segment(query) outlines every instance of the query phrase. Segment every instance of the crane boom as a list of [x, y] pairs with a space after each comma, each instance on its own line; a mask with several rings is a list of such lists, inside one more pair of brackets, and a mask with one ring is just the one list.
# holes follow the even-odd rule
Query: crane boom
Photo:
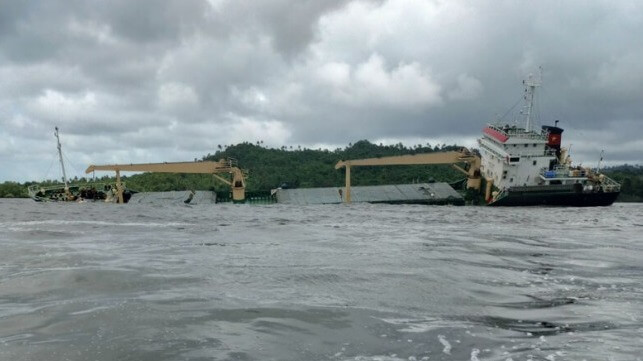
[[476, 157], [471, 154], [454, 151], [442, 152], [419, 154], [384, 157], [339, 161], [334, 168], [339, 169], [345, 166], [371, 166], [394, 165], [412, 165], [435, 164], [451, 164], [461, 162], [467, 162]]
[[85, 173], [90, 173], [96, 170], [117, 171], [136, 171], [147, 172], [170, 173], [202, 173], [206, 174], [226, 172], [232, 168], [224, 162], [202, 161], [204, 162], [174, 162], [154, 163], [132, 164], [91, 165], [86, 169]]
[[[351, 167], [356, 166], [378, 166], [403, 165], [450, 164], [459, 171], [467, 175], [467, 187], [479, 190], [481, 181], [480, 178], [480, 157], [464, 148], [459, 151], [440, 152], [409, 155], [393, 156], [374, 158], [359, 159], [340, 161], [335, 165], [335, 169], [346, 168], [346, 177], [345, 202], [349, 204], [351, 200], [350, 187], [350, 175]], [[468, 169], [464, 169], [456, 164], [459, 163], [468, 163]]]
[[[234, 166], [231, 160], [226, 160], [222, 159], [216, 162], [212, 161], [190, 162], [175, 162], [153, 163], [131, 164], [91, 165], [86, 169], [85, 173], [90, 173], [97, 170], [102, 171], [116, 171], [117, 190], [119, 198], [119, 203], [123, 202], [122, 195], [123, 191], [120, 176], [120, 171], [134, 171], [158, 173], [183, 173], [206, 174], [211, 174], [221, 181], [231, 186], [233, 195], [233, 201], [243, 201], [245, 198], [245, 178], [243, 172], [238, 167]], [[228, 180], [218, 175], [227, 173], [232, 175], [232, 181]]]

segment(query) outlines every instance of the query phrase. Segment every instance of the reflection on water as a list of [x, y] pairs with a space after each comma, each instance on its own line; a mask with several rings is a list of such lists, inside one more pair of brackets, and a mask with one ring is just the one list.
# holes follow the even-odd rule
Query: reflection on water
[[120, 206], [108, 204], [37, 204], [31, 201], [0, 200], [0, 360], [517, 360], [640, 360], [643, 353], [643, 244], [641, 240], [643, 204], [618, 204], [603, 209], [442, 207], [372, 205], [296, 207], [280, 205], [258, 206], [208, 204], [186, 205], [155, 203]]

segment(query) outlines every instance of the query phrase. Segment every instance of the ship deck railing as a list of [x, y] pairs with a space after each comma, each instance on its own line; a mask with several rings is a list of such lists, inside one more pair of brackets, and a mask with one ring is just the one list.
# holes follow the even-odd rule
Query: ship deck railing
[[[27, 187], [28, 190], [28, 194], [31, 196], [35, 195], [39, 192], [43, 193], [55, 191], [61, 191], [65, 189], [65, 184], [59, 183], [61, 184], [47, 185], [49, 186], [33, 185]], [[66, 187], [70, 188], [74, 187], [71, 184]]]
[[[36, 184], [27, 187], [29, 197], [33, 197], [40, 193], [45, 194], [52, 193], [61, 192], [65, 190], [65, 184], [59, 183], [45, 186]], [[92, 187], [98, 190], [103, 191], [105, 190], [105, 186], [108, 185], [113, 188], [114, 186], [110, 183], [101, 182], [103, 183], [93, 183], [71, 184], [67, 186], [70, 190], [75, 190], [83, 188], [88, 188]], [[122, 183], [124, 188], [126, 183]]]
[[620, 191], [621, 189], [621, 185], [617, 182], [609, 177], [605, 175], [601, 175], [604, 177], [601, 179], [601, 183], [604, 190], [609, 192], [616, 191]]
[[547, 140], [547, 135], [533, 131], [528, 131], [523, 128], [521, 128], [514, 126], [506, 127], [508, 126], [501, 126], [490, 124], [489, 123], [488, 127], [494, 130], [499, 132], [508, 137], [528, 139]]
[[548, 170], [544, 167], [539, 173], [542, 178], [547, 180], [556, 179], [586, 179], [588, 175], [586, 171], [581, 169], [556, 168], [552, 170]]

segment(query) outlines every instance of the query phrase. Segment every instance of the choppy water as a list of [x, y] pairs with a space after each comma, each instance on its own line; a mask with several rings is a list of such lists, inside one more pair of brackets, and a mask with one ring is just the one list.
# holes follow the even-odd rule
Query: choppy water
[[33, 202], [0, 200], [0, 360], [481, 360], [642, 360], [643, 355], [643, 204], [619, 204], [606, 208], [505, 208], [366, 205], [298, 207], [289, 206], [183, 205], [37, 204]]

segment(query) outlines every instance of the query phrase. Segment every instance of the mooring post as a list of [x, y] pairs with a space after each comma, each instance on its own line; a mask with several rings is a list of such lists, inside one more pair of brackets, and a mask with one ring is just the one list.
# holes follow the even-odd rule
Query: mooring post
[[123, 190], [121, 182], [120, 174], [120, 170], [116, 170], [116, 185], [118, 197], [118, 203], [122, 204], [124, 203], [123, 194]]
[[351, 168], [349, 164], [346, 164], [345, 182], [345, 203], [351, 203]]

